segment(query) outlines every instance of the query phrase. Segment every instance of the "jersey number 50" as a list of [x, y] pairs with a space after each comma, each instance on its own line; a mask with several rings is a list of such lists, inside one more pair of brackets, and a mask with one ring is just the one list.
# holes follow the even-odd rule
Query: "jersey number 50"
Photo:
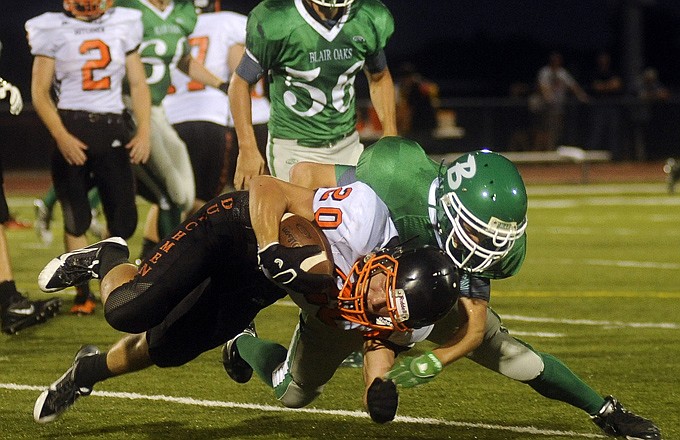
[[[313, 81], [318, 77], [321, 71], [321, 67], [306, 71], [301, 71], [287, 67], [285, 68], [287, 75], [285, 81], [286, 86], [293, 90], [286, 90], [283, 95], [285, 105], [293, 112], [302, 117], [311, 117], [321, 112], [329, 101], [324, 91], [319, 88], [312, 85]], [[356, 77], [356, 73], [363, 67], [364, 61], [360, 60], [353, 65], [338, 77], [336, 85], [331, 89], [330, 100], [334, 109], [341, 113], [346, 112], [349, 108], [355, 93], [353, 85]], [[311, 99], [311, 107], [305, 110], [300, 110], [295, 107], [298, 101], [297, 95], [304, 93], [305, 90]]]

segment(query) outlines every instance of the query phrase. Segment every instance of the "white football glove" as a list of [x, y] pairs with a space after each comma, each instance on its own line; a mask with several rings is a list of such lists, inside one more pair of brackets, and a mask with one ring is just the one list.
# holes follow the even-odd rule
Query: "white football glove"
[[9, 92], [10, 113], [14, 115], [18, 115], [22, 111], [23, 107], [23, 102], [20, 91], [18, 88], [0, 77], [0, 100], [4, 99]]

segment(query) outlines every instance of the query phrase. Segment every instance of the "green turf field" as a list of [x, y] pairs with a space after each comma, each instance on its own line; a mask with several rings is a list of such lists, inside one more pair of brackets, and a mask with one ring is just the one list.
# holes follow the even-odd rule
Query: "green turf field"
[[[362, 374], [356, 369], [341, 369], [312, 406], [304, 410], [287, 410], [274, 400], [272, 392], [256, 379], [245, 385], [233, 384], [222, 369], [219, 350], [209, 352], [184, 367], [166, 370], [155, 368], [98, 384], [93, 395], [80, 400], [56, 422], [43, 426], [32, 422], [32, 406], [41, 389], [62, 375], [81, 343], [93, 343], [105, 348], [121, 336], [105, 324], [100, 307], [94, 317], [76, 317], [64, 313], [47, 323], [13, 336], [0, 335], [0, 438], [7, 439], [227, 439], [388, 439], [397, 440], [430, 439], [491, 440], [601, 438], [600, 432], [579, 409], [543, 398], [526, 386], [504, 378], [464, 360], [447, 368], [436, 380], [424, 386], [402, 391], [397, 421], [376, 426], [361, 411]], [[542, 351], [556, 355], [602, 394], [614, 394], [630, 409], [657, 422], [666, 438], [680, 440], [680, 196], [667, 196], [663, 183], [639, 185], [529, 187], [528, 257], [518, 276], [493, 283], [492, 305], [513, 333]], [[32, 229], [7, 231], [17, 284], [33, 298], [41, 297], [35, 282], [39, 270], [52, 257], [62, 252], [59, 222], [54, 225], [55, 242], [50, 248], [41, 247]], [[286, 344], [296, 320], [296, 310], [288, 301], [283, 301], [262, 312], [257, 322], [260, 335]], [[32, 221], [31, 196], [10, 196], [10, 207], [20, 220]], [[139, 252], [139, 232], [130, 242], [133, 256]], [[64, 308], [69, 309], [72, 300], [67, 290]], [[430, 346], [422, 345], [411, 351], [419, 352]]]

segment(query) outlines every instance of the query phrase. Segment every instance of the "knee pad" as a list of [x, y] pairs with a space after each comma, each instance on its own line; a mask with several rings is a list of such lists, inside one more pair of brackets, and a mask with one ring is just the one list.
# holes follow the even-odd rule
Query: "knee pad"
[[155, 325], [148, 317], [144, 307], [133, 306], [129, 306], [130, 303], [146, 291], [149, 286], [140, 283], [128, 282], [113, 290], [109, 295], [104, 308], [105, 316], [106, 320], [114, 329], [128, 333], [142, 333]]
[[319, 396], [323, 390], [323, 385], [315, 388], [307, 389], [295, 382], [289, 372], [285, 372], [287, 369], [287, 363], [285, 362], [275, 370], [272, 374], [275, 396], [285, 406], [289, 408], [301, 408], [306, 406]]

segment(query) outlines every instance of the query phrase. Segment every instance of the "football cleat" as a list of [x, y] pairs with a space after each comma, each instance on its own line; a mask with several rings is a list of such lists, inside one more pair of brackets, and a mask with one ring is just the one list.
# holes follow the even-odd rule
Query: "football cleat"
[[52, 215], [42, 199], [36, 199], [33, 201], [35, 213], [35, 218], [34, 227], [38, 237], [46, 247], [52, 244], [53, 238], [53, 234], [50, 229], [50, 224]]
[[92, 298], [88, 298], [82, 303], [74, 303], [71, 308], [70, 311], [71, 314], [82, 315], [90, 315], [94, 314], [96, 307], [96, 303]]
[[99, 257], [102, 250], [107, 246], [118, 246], [122, 248], [129, 254], [126, 241], [119, 237], [112, 237], [86, 247], [65, 253], [51, 260], [40, 273], [38, 279], [38, 284], [41, 289], [46, 292], [52, 292], [83, 283], [91, 279], [99, 279], [98, 271], [100, 262]]
[[250, 380], [253, 374], [253, 369], [248, 363], [241, 358], [236, 343], [237, 339], [244, 335], [249, 335], [257, 338], [257, 335], [254, 322], [251, 322], [247, 328], [230, 340], [223, 346], [222, 353], [222, 361], [225, 370], [231, 379], [238, 383], [244, 384]]
[[39, 423], [47, 423], [52, 421], [73, 405], [80, 396], [86, 396], [90, 395], [92, 391], [92, 387], [79, 387], [75, 382], [75, 372], [79, 361], [83, 358], [99, 354], [100, 350], [95, 345], [86, 345], [81, 347], [77, 353], [71, 366], [63, 375], [42, 392], [36, 401], [34, 407], [34, 420]]
[[10, 304], [2, 313], [1, 318], [2, 328], [2, 332], [11, 335], [31, 326], [44, 322], [58, 314], [60, 307], [62, 303], [61, 299], [53, 298], [47, 300], [35, 301], [30, 301], [27, 297], [22, 297], [22, 299]]
[[613, 437], [623, 437], [629, 440], [662, 440], [659, 428], [652, 422], [627, 410], [612, 396], [607, 396], [605, 404], [596, 415], [591, 417], [594, 423], [601, 428], [604, 433]]
[[673, 195], [674, 191], [675, 185], [680, 179], [680, 162], [673, 158], [668, 158], [666, 162], [663, 167], [663, 171], [667, 174], [667, 178], [668, 192]]

